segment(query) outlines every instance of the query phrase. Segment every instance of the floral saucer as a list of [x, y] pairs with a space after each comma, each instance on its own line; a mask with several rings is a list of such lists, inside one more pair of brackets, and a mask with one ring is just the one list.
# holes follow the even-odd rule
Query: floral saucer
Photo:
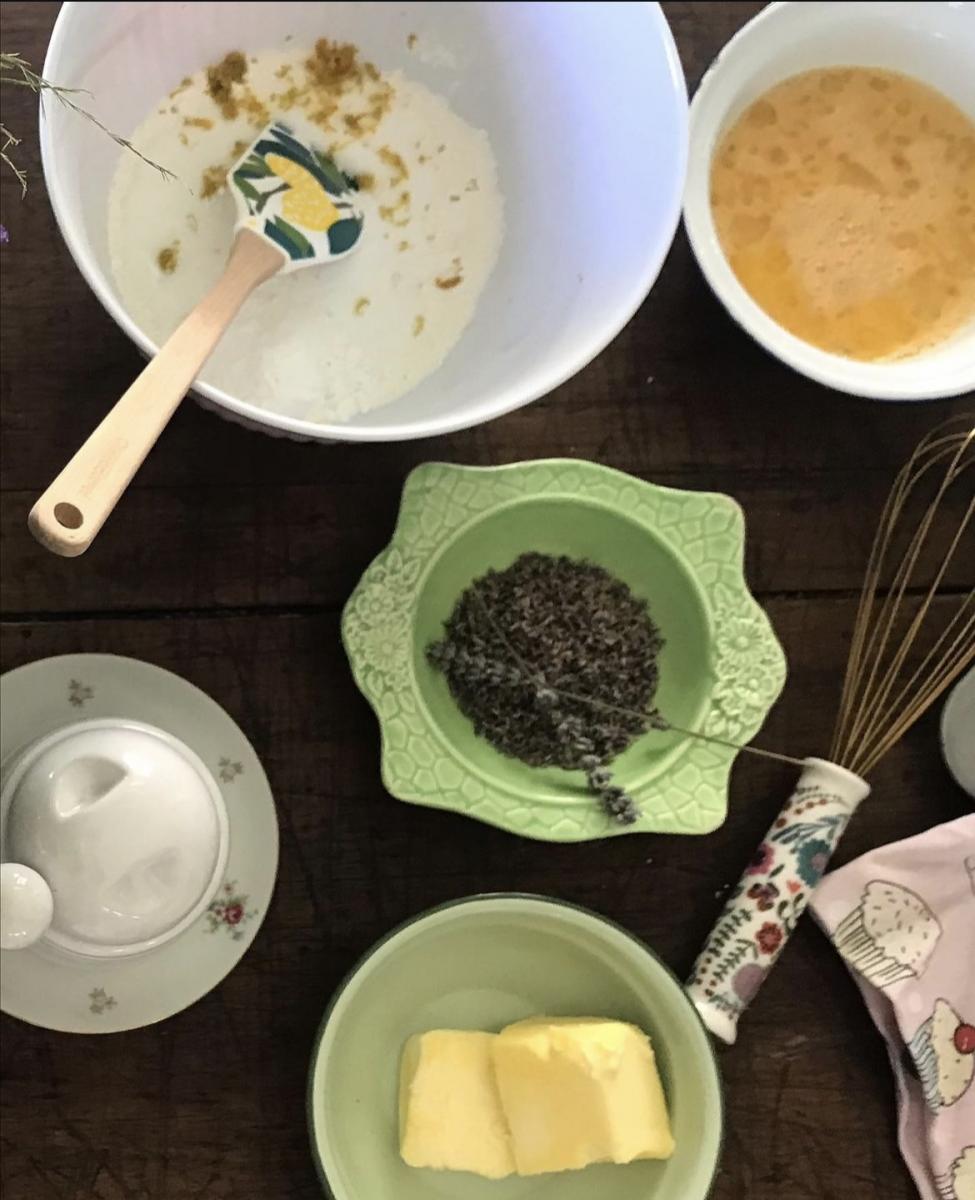
[[217, 703], [187, 681], [161, 668], [132, 659], [100, 654], [82, 654], [45, 659], [6, 673], [0, 680], [0, 760], [6, 773], [20, 750], [53, 731], [80, 720], [122, 717], [159, 728], [185, 743], [208, 767], [222, 794], [229, 824], [229, 853], [224, 876], [212, 901], [199, 919], [164, 945], [127, 958], [92, 958], [66, 954], [42, 940], [27, 949], [0, 951], [0, 1010], [33, 1024], [62, 1032], [101, 1033], [124, 1031], [152, 1024], [180, 1012], [214, 988], [238, 963], [259, 929], [272, 895], [278, 860], [278, 827], [272, 795], [259, 759], [237, 725]]
[[486, 570], [504, 568], [528, 550], [591, 560], [627, 583], [647, 603], [664, 639], [656, 704], [671, 724], [741, 744], [756, 735], [787, 676], [784, 655], [765, 614], [747, 590], [743, 572], [744, 522], [740, 506], [726, 495], [670, 489], [649, 484], [617, 471], [584, 461], [550, 460], [493, 468], [424, 464], [407, 478], [393, 541], [367, 570], [343, 612], [343, 638], [356, 681], [377, 714], [381, 728], [383, 781], [392, 795], [412, 803], [455, 810], [521, 835], [550, 841], [580, 841], [629, 832], [706, 833], [720, 825], [726, 816], [728, 779], [736, 749], [672, 731], [649, 731], [613, 762], [614, 775], [638, 803], [642, 816], [626, 827], [609, 819], [589, 792], [581, 775], [553, 768], [533, 768], [501, 755], [476, 734], [425, 655], [463, 590]]

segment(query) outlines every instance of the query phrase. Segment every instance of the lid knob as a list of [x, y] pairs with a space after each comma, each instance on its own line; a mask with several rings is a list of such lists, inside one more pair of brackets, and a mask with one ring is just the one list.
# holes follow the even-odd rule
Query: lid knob
[[11, 862], [0, 863], [0, 947], [4, 950], [16, 950], [30, 947], [47, 931], [53, 917], [53, 899], [51, 890], [44, 878], [29, 866]]

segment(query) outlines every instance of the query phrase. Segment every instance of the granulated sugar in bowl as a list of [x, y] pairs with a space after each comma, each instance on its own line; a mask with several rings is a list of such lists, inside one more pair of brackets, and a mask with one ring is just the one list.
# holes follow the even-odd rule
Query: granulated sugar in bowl
[[[54, 209], [72, 256], [105, 308], [144, 353], [150, 354], [215, 271], [225, 249], [212, 227], [226, 201], [220, 178], [236, 145], [271, 115], [317, 131], [322, 146], [359, 182], [368, 224], [360, 251], [331, 269], [275, 280], [241, 313], [239, 329], [205, 367], [195, 392], [221, 414], [269, 432], [319, 440], [387, 441], [429, 436], [481, 423], [543, 395], [586, 365], [628, 321], [656, 278], [676, 227], [686, 160], [686, 91], [670, 32], [657, 4], [264, 4], [66, 3], [59, 14], [44, 69], [47, 79], [91, 91], [90, 110], [116, 132], [145, 141], [149, 156], [180, 176], [169, 183], [68, 110], [48, 104], [41, 128], [44, 170]], [[314, 105], [303, 92], [307, 64], [320, 40], [357, 49], [357, 62], [375, 66], [361, 93], [343, 93]], [[325, 70], [346, 69], [341, 54]]]

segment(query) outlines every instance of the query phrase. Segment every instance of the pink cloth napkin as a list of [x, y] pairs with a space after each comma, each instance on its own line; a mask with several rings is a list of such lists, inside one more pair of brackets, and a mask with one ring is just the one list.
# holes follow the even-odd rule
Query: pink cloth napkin
[[810, 908], [850, 968], [876, 1024], [886, 1041], [898, 1091], [900, 1148], [923, 1200], [975, 1200], [975, 869], [975, 818], [974, 814], [940, 826], [921, 835], [877, 849], [826, 876], [814, 892]]

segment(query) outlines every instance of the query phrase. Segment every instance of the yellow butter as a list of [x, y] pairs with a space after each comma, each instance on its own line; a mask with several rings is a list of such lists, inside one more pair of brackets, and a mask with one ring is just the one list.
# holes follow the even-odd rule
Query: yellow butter
[[528, 1175], [582, 1168], [596, 1162], [626, 1163], [636, 1159], [668, 1158], [675, 1150], [664, 1096], [649, 1038], [636, 1027], [620, 1022], [586, 1018], [533, 1018], [507, 1027], [489, 1044], [504, 1116], [509, 1128], [517, 1174]]
[[496, 1086], [491, 1050], [496, 1035], [478, 1032], [440, 1030], [411, 1036], [404, 1049], [400, 1077], [400, 1149], [402, 1158], [409, 1166], [467, 1171], [495, 1179], [512, 1174], [515, 1168], [507, 1128]]

